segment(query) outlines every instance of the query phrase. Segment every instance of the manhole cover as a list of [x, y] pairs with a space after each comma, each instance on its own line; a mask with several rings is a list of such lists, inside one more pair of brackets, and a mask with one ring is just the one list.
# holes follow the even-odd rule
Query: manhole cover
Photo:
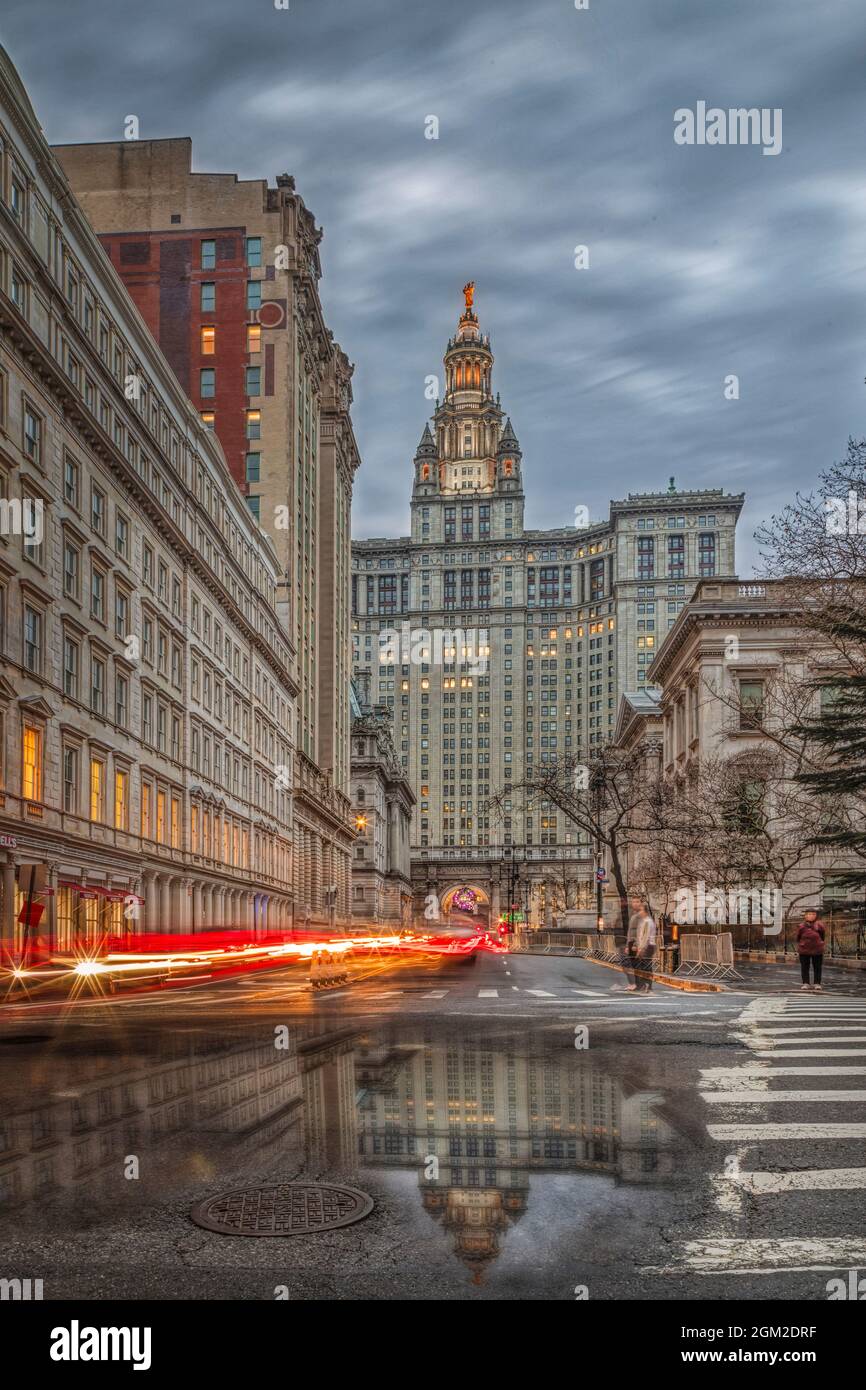
[[371, 1212], [374, 1204], [372, 1198], [358, 1190], [344, 1186], [293, 1183], [231, 1191], [198, 1204], [190, 1214], [192, 1222], [205, 1229], [224, 1234], [250, 1236], [290, 1236], [330, 1230], [360, 1221]]

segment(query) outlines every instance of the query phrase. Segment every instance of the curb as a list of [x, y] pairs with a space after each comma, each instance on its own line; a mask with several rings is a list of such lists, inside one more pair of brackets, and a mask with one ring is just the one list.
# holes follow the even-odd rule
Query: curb
[[[729, 988], [721, 983], [688, 979], [639, 970], [634, 970], [636, 976], [645, 979], [651, 979], [656, 983], [685, 992], [709, 993], [730, 992]], [[573, 955], [569, 952], [551, 950], [542, 952], [525, 951], [513, 952], [521, 955], [538, 957], [548, 955], [583, 960], [590, 964], [624, 973], [622, 965], [588, 956]]]

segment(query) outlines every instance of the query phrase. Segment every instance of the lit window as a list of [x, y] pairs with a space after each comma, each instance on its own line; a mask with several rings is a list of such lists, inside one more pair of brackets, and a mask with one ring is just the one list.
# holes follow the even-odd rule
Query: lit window
[[249, 439], [259, 439], [261, 436], [261, 412], [257, 409], [253, 409], [246, 412], [246, 437]]
[[203, 424], [207, 430], [212, 432], [215, 427], [215, 415], [213, 411], [201, 412], [201, 419]]
[[27, 800], [40, 801], [42, 796], [42, 757], [43, 735], [40, 728], [25, 723], [22, 735], [22, 796]]
[[201, 329], [201, 351], [202, 355], [213, 355], [215, 352], [215, 327], [211, 326], [203, 326]]
[[257, 324], [251, 324], [247, 326], [247, 350], [249, 354], [259, 353], [261, 350], [261, 326]]
[[129, 776], [126, 771], [116, 770], [115, 775], [115, 827], [124, 830], [128, 829], [128, 788]]
[[105, 774], [105, 764], [98, 759], [92, 758], [90, 765], [90, 819], [94, 822], [102, 822], [104, 818]]

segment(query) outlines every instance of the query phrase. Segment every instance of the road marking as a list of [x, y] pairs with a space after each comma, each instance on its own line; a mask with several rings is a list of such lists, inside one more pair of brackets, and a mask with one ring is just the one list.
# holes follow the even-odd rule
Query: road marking
[[723, 1085], [735, 1083], [738, 1079], [747, 1077], [768, 1079], [783, 1075], [811, 1077], [818, 1077], [834, 1075], [866, 1075], [866, 1066], [850, 1066], [782, 1067], [761, 1064], [752, 1066], [746, 1065], [730, 1068], [712, 1068], [701, 1071], [701, 1083], [709, 1085]]
[[445, 997], [449, 991], [447, 990], [434, 990], [420, 997], [424, 999], [441, 999]]
[[582, 989], [571, 987], [570, 992], [579, 995], [598, 998], [601, 990], [595, 989]]
[[769, 1091], [765, 1090], [700, 1092], [702, 1098], [706, 1103], [722, 1104], [836, 1102], [845, 1103], [863, 1103], [866, 1099], [866, 1090], [783, 1090]]
[[690, 1241], [682, 1244], [683, 1265], [652, 1269], [644, 1268], [640, 1272], [682, 1273], [684, 1266], [697, 1273], [793, 1272], [799, 1269], [834, 1269], [860, 1266], [866, 1262], [866, 1241], [862, 1238], [788, 1238], [742, 1239], [717, 1237], [702, 1241]]
[[858, 1023], [838, 1023], [834, 1021], [828, 1021], [824, 1023], [806, 1024], [775, 1024], [761, 1025], [756, 1027], [756, 1032], [776, 1036], [811, 1034], [831, 1031], [844, 1032], [856, 1032], [864, 1026]]
[[[769, 1037], [756, 1037], [750, 1045], [754, 1047], [788, 1049], [799, 1046], [844, 1044], [866, 1042], [866, 1034], [859, 1034], [851, 1037], [826, 1034], [815, 1038], [799, 1036], [777, 1038]], [[779, 1055], [785, 1055], [784, 1051], [780, 1051]]]
[[382, 993], [373, 994], [366, 996], [368, 1000], [372, 1000], [385, 999], [401, 995], [405, 992], [402, 990], [392, 990]]
[[787, 1124], [757, 1123], [748, 1124], [707, 1125], [708, 1133], [712, 1139], [729, 1142], [734, 1141], [758, 1142], [765, 1140], [788, 1140], [861, 1139], [866, 1137], [866, 1124], [821, 1123], [793, 1123]]
[[552, 997], [551, 992], [545, 990], [533, 989], [527, 989], [523, 991], [530, 995], [538, 997], [545, 997], [549, 998]]
[[[788, 1048], [783, 1052], [756, 1051], [755, 1055], [760, 1058], [769, 1059], [787, 1058], [848, 1057], [866, 1056], [866, 1048], [820, 1048], [816, 1047], [803, 1049]], [[756, 1049], [764, 1044], [755, 1044]]]
[[866, 1167], [845, 1169], [798, 1170], [780, 1173], [759, 1171], [748, 1173], [740, 1172], [715, 1181], [720, 1182], [729, 1181], [756, 1195], [765, 1195], [797, 1190], [852, 1190], [866, 1188]]
[[478, 998], [499, 998], [498, 989], [483, 989], [478, 991]]

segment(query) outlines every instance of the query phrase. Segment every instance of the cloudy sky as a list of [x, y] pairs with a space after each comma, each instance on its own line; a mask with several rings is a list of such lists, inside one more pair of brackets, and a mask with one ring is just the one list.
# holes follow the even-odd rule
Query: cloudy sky
[[[865, 433], [866, 175], [863, 110], [866, 9], [862, 0], [824, 0], [820, 6], [780, 0], [590, 0], [586, 11], [565, 0], [294, 0], [282, 11], [270, 0], [6, 0], [0, 32], [51, 142], [119, 139], [127, 113], [139, 116], [141, 138], [191, 135], [196, 168], [270, 178], [287, 169], [324, 230], [322, 294], [329, 323], [356, 366], [354, 419], [362, 454], [353, 528], [356, 536], [406, 533], [412, 457], [426, 417], [425, 376], [437, 372], [469, 278], [477, 281], [476, 307], [496, 353], [495, 381], [523, 446], [528, 526], [562, 525], [580, 503], [602, 518], [611, 498], [668, 486], [719, 486], [748, 494], [740, 548], [740, 573], [751, 572], [751, 529], [844, 451], [847, 436]], [[674, 110], [699, 103], [783, 109], [783, 150], [773, 158], [756, 146], [681, 146], [674, 143]], [[727, 375], [739, 377], [739, 401], [724, 398]], [[589, 269], [574, 268], [577, 245], [589, 247]], [[425, 118], [438, 117], [439, 140], [425, 139]]]

